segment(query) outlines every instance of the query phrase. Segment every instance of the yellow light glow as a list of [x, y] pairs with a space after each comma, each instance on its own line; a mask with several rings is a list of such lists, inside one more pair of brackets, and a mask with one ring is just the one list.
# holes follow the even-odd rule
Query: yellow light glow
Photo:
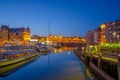
[[61, 49], [60, 47], [59, 52], [62, 53], [62, 48]]
[[113, 32], [113, 36], [117, 35], [116, 34], [116, 32]]
[[103, 23], [101, 26], [101, 29], [105, 29], [106, 27], [105, 23], [104, 25]]

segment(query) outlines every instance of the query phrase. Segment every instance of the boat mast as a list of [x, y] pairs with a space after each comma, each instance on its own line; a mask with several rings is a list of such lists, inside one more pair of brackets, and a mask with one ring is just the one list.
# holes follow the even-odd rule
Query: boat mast
[[[49, 71], [50, 63], [50, 57], [48, 53], [48, 77], [49, 79], [50, 69]], [[49, 18], [48, 25], [48, 37], [49, 39], [50, 32], [50, 20]], [[51, 40], [49, 40], [49, 41], [50, 41]], [[48, 44], [49, 44], [49, 43], [48, 42]]]
[[50, 20], [49, 18], [48, 25], [48, 37], [50, 34]]

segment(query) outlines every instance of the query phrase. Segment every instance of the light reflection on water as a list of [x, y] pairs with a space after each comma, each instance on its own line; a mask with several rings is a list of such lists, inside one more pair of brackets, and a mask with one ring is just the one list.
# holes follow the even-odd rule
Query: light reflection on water
[[82, 63], [82, 61], [77, 58], [73, 51], [73, 48], [69, 48], [63, 47], [65, 48], [55, 49], [54, 50], [54, 51], [47, 55], [40, 55], [40, 57], [35, 60], [35, 61], [30, 64], [26, 65], [20, 69], [15, 71], [16, 72], [13, 72], [9, 75], [5, 77], [1, 77], [0, 80], [92, 80], [93, 78], [93, 77], [86, 66]]

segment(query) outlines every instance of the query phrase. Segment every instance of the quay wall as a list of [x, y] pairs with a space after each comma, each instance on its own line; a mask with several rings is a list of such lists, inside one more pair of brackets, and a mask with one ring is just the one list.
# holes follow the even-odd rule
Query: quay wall
[[117, 75], [120, 75], [120, 67], [119, 69], [120, 64], [118, 67], [118, 63], [109, 61], [110, 60], [104, 60], [101, 58], [90, 55], [85, 55], [87, 54], [83, 53], [79, 50], [75, 50], [74, 53], [75, 51], [76, 56], [82, 60], [90, 69], [99, 79], [100, 80], [120, 80], [119, 76], [120, 78], [120, 76]]

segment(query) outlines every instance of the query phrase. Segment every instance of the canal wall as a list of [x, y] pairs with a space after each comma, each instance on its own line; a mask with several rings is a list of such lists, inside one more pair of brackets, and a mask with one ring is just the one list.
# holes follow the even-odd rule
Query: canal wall
[[120, 80], [120, 55], [118, 55], [118, 67], [117, 65], [118, 73], [118, 79]]
[[75, 50], [77, 51], [74, 51], [77, 56], [78, 57], [88, 66], [93, 73], [95, 73], [95, 76], [96, 74], [98, 78], [102, 78], [98, 80], [120, 80], [119, 76], [120, 78], [120, 61], [119, 63], [120, 59], [119, 57], [119, 62], [118, 60], [119, 64], [119, 66], [117, 62], [112, 61], [99, 57], [98, 57], [91, 55], [86, 55], [86, 54], [81, 52], [80, 50]]

